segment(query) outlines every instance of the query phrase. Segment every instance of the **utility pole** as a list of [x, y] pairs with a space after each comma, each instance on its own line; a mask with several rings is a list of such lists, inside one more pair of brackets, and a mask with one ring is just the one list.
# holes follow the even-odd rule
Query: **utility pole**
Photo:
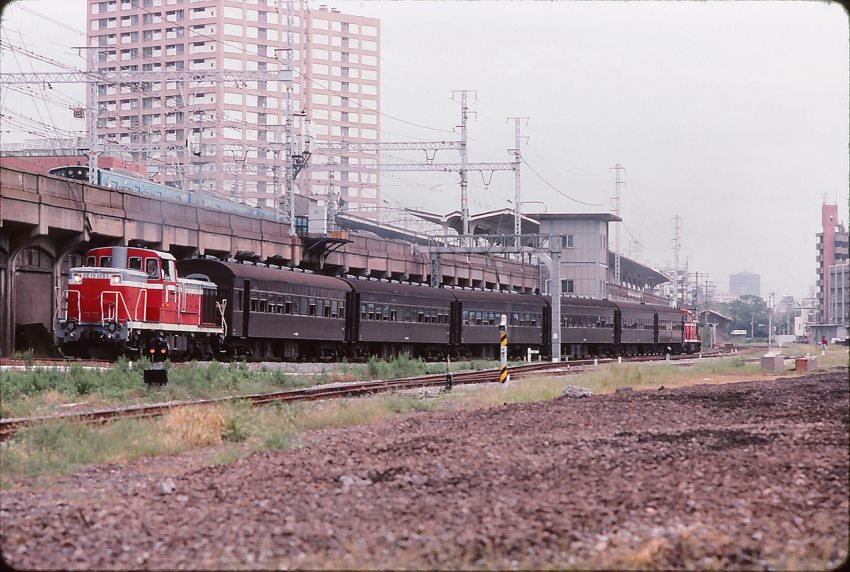
[[674, 295], [676, 307], [680, 307], [680, 298], [679, 294], [680, 290], [679, 278], [680, 268], [679, 264], [680, 262], [679, 257], [681, 245], [681, 218], [678, 214], [673, 217], [673, 236], [672, 245], [674, 256]]
[[[294, 142], [293, 133], [293, 87], [291, 81], [286, 83], [286, 105], [285, 138], [284, 188], [285, 195], [284, 202], [286, 215], [289, 219], [291, 236], [295, 234], [295, 202], [294, 191], [293, 146]], [[287, 69], [291, 72], [293, 68], [293, 49], [294, 42], [293, 27], [294, 23], [293, 0], [287, 0], [287, 22], [286, 26], [287, 42], [286, 55]]]
[[[621, 285], [620, 238], [620, 223], [615, 221], [615, 247], [614, 270], [614, 280], [616, 284]], [[618, 163], [608, 170], [615, 170], [615, 195], [613, 199], [614, 214], [619, 218], [620, 216], [620, 185], [626, 182], [620, 179], [620, 172], [627, 170]]]
[[[699, 324], [699, 303], [700, 285], [699, 287], [700, 272], [694, 272], [694, 276], [695, 284], [693, 292], [693, 302], [695, 310], [697, 324]], [[702, 273], [703, 278], [707, 278], [707, 274]]]
[[[510, 117], [506, 119], [509, 120], [513, 119], [515, 123], [515, 148], [508, 151], [514, 156], [515, 170], [515, 187], [514, 210], [514, 233], [518, 242], [521, 232], [521, 203], [520, 180], [520, 165], [522, 158], [520, 146], [522, 137], [521, 138], [520, 122], [524, 119], [527, 126], [528, 122], [528, 117]], [[519, 243], [514, 245], [519, 247]], [[526, 141], [529, 137], [525, 137]]]
[[467, 188], [467, 166], [468, 162], [467, 149], [467, 127], [468, 117], [470, 113], [467, 104], [467, 94], [474, 93], [477, 101], [477, 92], [474, 90], [453, 90], [453, 98], [458, 92], [461, 96], [462, 120], [460, 125], [461, 131], [461, 143], [460, 148], [461, 162], [460, 175], [461, 197], [462, 234], [469, 235], [469, 214]]
[[[97, 136], [99, 106], [98, 97], [98, 80], [89, 81], [89, 96], [90, 100], [87, 107], [89, 130], [89, 144], [88, 155], [89, 163], [88, 180], [90, 184], [96, 185], [98, 182], [97, 169], [98, 171], [98, 157], [101, 152], [98, 145], [98, 134]], [[94, 78], [98, 78], [98, 55], [100, 51], [92, 45], [88, 54], [90, 63], [89, 70]]]
[[768, 329], [768, 350], [770, 350], [772, 346], [772, 339], [773, 337], [772, 322], [775, 291], [769, 294], [768, 305], [768, 316], [769, 320]]

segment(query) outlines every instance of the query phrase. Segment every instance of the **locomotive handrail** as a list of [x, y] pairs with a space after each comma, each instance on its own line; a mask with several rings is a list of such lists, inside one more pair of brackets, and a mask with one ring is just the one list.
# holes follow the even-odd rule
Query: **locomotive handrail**
[[187, 304], [188, 296], [185, 291], [185, 285], [178, 281], [177, 285], [178, 303], [178, 322], [180, 322], [182, 314], [187, 312]]
[[[117, 321], [119, 300], [125, 311], [127, 316], [131, 315], [128, 307], [122, 293], [119, 291], [103, 291], [100, 296], [101, 321], [101, 325], [105, 325], [106, 321], [109, 320]], [[115, 295], [115, 316], [112, 318], [104, 318], [103, 304], [107, 295]]]
[[216, 308], [219, 310], [222, 322], [222, 335], [227, 336], [227, 325], [225, 316], [225, 312], [227, 303], [227, 299], [223, 298], [220, 302], [216, 300]]
[[[137, 301], [134, 310], [134, 321], [145, 321], [147, 305], [147, 299], [148, 289], [142, 289], [139, 296], [137, 297]], [[144, 305], [142, 309], [142, 320], [139, 319], [139, 304], [144, 296]]]
[[[82, 320], [81, 306], [81, 299], [80, 292], [75, 290], [62, 290], [61, 286], [56, 288], [58, 293], [57, 298], [57, 303], [58, 307], [57, 311], [57, 315], [60, 315], [60, 319], [64, 320], [68, 320], [68, 307], [71, 302], [71, 294], [76, 294], [77, 318], [78, 320]], [[64, 316], [61, 316], [63, 301], [64, 303]]]
[[[67, 310], [67, 291], [63, 291], [61, 286], [55, 286], [55, 297], [56, 303], [55, 314], [58, 320], [67, 320], [68, 311]], [[64, 317], [62, 313], [63, 307], [64, 302]]]

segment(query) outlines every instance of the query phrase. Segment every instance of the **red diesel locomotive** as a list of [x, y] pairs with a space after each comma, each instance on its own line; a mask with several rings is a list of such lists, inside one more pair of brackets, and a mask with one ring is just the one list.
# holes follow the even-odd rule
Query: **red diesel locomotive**
[[177, 277], [175, 258], [170, 254], [142, 248], [116, 246], [91, 249], [87, 254], [84, 266], [71, 269], [66, 290], [58, 292], [60, 310], [54, 337], [65, 355], [113, 359], [119, 354], [146, 355], [158, 360], [175, 355], [202, 358], [211, 357], [221, 342], [225, 331], [223, 302], [216, 300], [217, 288], [214, 283]]

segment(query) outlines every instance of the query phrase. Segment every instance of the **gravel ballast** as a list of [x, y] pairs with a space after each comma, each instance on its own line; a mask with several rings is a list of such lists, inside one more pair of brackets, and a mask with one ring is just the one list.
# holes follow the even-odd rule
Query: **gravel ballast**
[[199, 468], [189, 455], [94, 467], [58, 481], [47, 489], [23, 486], [0, 492], [2, 558], [14, 567], [31, 569], [366, 568], [642, 568], [820, 569], [838, 566], [847, 556], [850, 454], [848, 376], [847, 369], [801, 377], [610, 394], [468, 411], [418, 413], [364, 427], [325, 430], [309, 435], [301, 449], [257, 453], [230, 464]]

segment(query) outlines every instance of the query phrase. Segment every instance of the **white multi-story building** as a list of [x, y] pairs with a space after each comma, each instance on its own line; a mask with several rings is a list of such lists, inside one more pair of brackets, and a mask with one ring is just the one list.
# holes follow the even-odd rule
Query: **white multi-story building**
[[[301, 145], [309, 134], [318, 142], [377, 143], [380, 126], [379, 62], [380, 20], [347, 14], [322, 6], [311, 10], [303, 0], [88, 0], [88, 35], [93, 67], [99, 70], [153, 71], [273, 71], [285, 69], [288, 61], [293, 63], [292, 101], [293, 133]], [[98, 142], [137, 145], [159, 149], [134, 154], [161, 180], [195, 190], [204, 190], [260, 206], [274, 207], [284, 191], [285, 127], [288, 115], [286, 81], [265, 80], [237, 82], [136, 82], [118, 85], [98, 84], [96, 97]], [[379, 200], [378, 151], [359, 152], [354, 149], [314, 160], [343, 165], [337, 173], [320, 167], [302, 172], [296, 180], [297, 192], [318, 195], [338, 193], [350, 209], [365, 214], [376, 213]], [[186, 146], [189, 152], [163, 151], [163, 144]]]

